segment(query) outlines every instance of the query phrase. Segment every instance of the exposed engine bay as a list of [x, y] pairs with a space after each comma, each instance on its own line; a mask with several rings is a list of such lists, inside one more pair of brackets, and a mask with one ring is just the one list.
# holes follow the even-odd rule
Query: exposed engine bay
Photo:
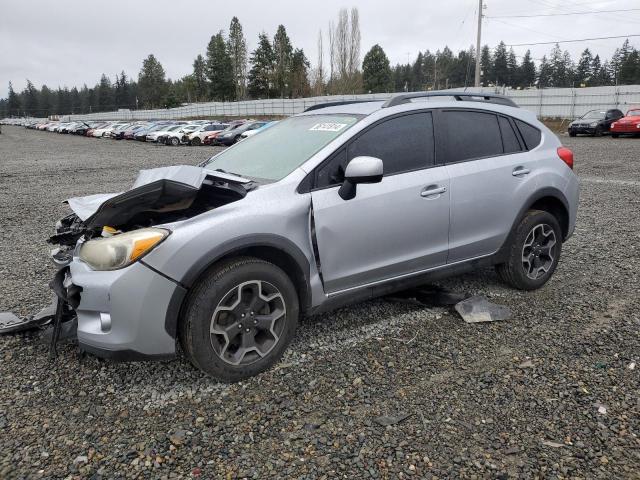
[[86, 241], [101, 237], [109, 237], [147, 227], [184, 220], [242, 199], [252, 190], [259, 186], [256, 182], [227, 172], [207, 170], [201, 167], [185, 165], [142, 170], [131, 189], [125, 192], [70, 198], [66, 202], [74, 212], [56, 222], [55, 232], [46, 242], [56, 246], [51, 253], [52, 260], [60, 268], [49, 285], [55, 294], [54, 304], [35, 315], [30, 315], [21, 319], [9, 312], [0, 312], [0, 333], [9, 333], [41, 327], [54, 322], [54, 331], [51, 338], [51, 350], [55, 355], [55, 347], [62, 323], [74, 319], [73, 310], [79, 305], [81, 288], [74, 285], [68, 272], [78, 240]]

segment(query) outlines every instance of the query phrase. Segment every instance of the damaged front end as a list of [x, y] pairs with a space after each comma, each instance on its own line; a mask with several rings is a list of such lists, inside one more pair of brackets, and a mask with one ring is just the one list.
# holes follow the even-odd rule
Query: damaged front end
[[[228, 173], [190, 166], [174, 166], [141, 171], [132, 188], [126, 192], [72, 198], [66, 201], [73, 212], [57, 222], [55, 232], [46, 242], [54, 246], [50, 256], [59, 269], [49, 285], [56, 296], [53, 304], [40, 314], [21, 319], [8, 312], [0, 313], [0, 334], [41, 327], [53, 322], [51, 338], [51, 352], [55, 356], [55, 346], [64, 325], [73, 325], [83, 296], [83, 288], [94, 288], [75, 284], [71, 270], [82, 271], [82, 276], [91, 275], [92, 269], [78, 258], [83, 245], [92, 240], [109, 238], [162, 224], [169, 224], [190, 218], [242, 199], [258, 185], [254, 181]], [[110, 292], [98, 289], [99, 294], [113, 302]], [[89, 304], [95, 303], [94, 292], [86, 291], [90, 299]], [[111, 274], [116, 277], [120, 272], [95, 272], [98, 274]], [[118, 306], [111, 306], [117, 310]]]

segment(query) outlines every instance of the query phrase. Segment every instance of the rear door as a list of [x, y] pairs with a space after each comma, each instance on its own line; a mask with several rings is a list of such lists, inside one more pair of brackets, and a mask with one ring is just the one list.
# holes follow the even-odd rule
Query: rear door
[[[528, 145], [532, 148], [540, 144], [540, 131], [524, 122], [515, 121], [509, 117], [486, 111], [453, 109], [439, 112], [438, 132], [445, 138], [443, 156], [451, 182], [451, 213], [448, 264], [494, 253], [500, 248], [511, 228], [515, 217], [523, 204], [535, 190], [535, 180], [529, 180], [536, 166], [533, 155], [527, 151]], [[519, 135], [521, 128], [525, 133]]]
[[[316, 169], [312, 197], [314, 225], [325, 290], [333, 292], [378, 282], [444, 264], [447, 256], [449, 217], [449, 182], [446, 168], [435, 164], [433, 121], [431, 112], [417, 112], [386, 119], [364, 131]], [[358, 156], [371, 156], [383, 159], [384, 177], [380, 183], [358, 185], [355, 199], [343, 200], [338, 193], [348, 161]]]

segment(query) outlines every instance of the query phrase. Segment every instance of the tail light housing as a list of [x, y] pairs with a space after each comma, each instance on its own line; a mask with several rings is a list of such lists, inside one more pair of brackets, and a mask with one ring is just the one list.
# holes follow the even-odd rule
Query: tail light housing
[[559, 157], [569, 168], [573, 170], [574, 164], [574, 156], [573, 151], [568, 148], [564, 147], [560, 147], [557, 149], [557, 153]]

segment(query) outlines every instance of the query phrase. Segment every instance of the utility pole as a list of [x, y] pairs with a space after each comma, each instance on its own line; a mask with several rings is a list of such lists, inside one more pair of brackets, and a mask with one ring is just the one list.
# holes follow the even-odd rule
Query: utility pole
[[479, 0], [478, 13], [477, 37], [476, 50], [475, 80], [475, 87], [480, 87], [480, 80], [481, 66], [480, 61], [481, 51], [480, 53], [481, 45], [481, 34], [483, 11], [483, 0]]

